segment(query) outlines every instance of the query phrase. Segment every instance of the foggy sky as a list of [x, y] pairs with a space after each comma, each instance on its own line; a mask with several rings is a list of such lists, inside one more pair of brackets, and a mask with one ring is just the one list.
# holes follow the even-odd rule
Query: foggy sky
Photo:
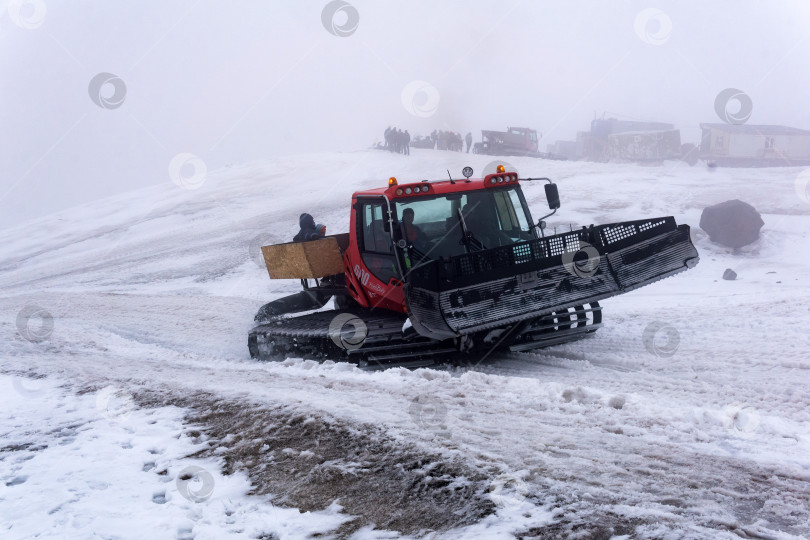
[[[393, 124], [415, 135], [446, 128], [480, 138], [480, 129], [504, 129], [510, 125], [533, 127], [543, 134], [541, 148], [557, 139], [572, 139], [600, 116], [671, 122], [681, 129], [683, 142], [698, 142], [700, 122], [719, 122], [714, 99], [724, 88], [742, 89], [754, 103], [749, 124], [782, 124], [810, 130], [810, 1], [761, 2], [509, 1], [350, 1], [360, 18], [355, 31], [343, 38], [329, 33], [321, 20], [326, 1], [122, 1], [38, 0], [40, 12], [26, 0], [1, 1], [0, 12], [0, 227], [9, 227], [64, 208], [152, 184], [170, 182], [168, 167], [172, 158], [183, 151], [199, 156], [210, 170], [230, 164], [288, 154], [360, 150], [381, 139], [384, 128]], [[122, 105], [105, 110], [90, 99], [87, 85], [102, 71], [118, 76], [127, 86]], [[414, 80], [430, 83], [432, 94], [420, 93], [403, 103], [403, 92]], [[637, 33], [637, 15], [653, 7], [666, 17], [652, 20]], [[344, 11], [334, 19], [339, 27], [348, 21]]]

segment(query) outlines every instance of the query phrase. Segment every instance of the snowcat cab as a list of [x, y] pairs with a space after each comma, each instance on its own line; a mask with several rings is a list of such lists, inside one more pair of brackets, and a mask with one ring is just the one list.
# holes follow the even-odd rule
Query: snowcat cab
[[[389, 179], [389, 187], [355, 193], [353, 197], [349, 247], [344, 256], [348, 270], [346, 277], [349, 294], [363, 308], [380, 308], [407, 313], [406, 286], [413, 271], [435, 261], [447, 260], [458, 255], [530, 240], [536, 237], [530, 213], [517, 181], [517, 173], [504, 173], [477, 180], [422, 182], [399, 185], [395, 178]], [[407, 213], [414, 217], [411, 224], [402, 218]]]
[[[519, 183], [544, 180], [551, 215], [561, 206], [556, 186], [548, 179], [520, 178], [500, 165], [495, 173], [473, 180], [471, 168], [464, 168], [465, 179], [400, 183], [393, 176], [385, 187], [356, 192], [352, 198], [349, 234], [336, 236], [329, 262], [319, 276], [304, 272], [305, 291], [270, 303], [260, 309], [248, 341], [252, 357], [277, 357], [289, 354], [322, 358], [341, 356], [363, 364], [432, 363], [434, 358], [452, 353], [477, 353], [478, 360], [497, 350], [524, 351], [580, 338], [601, 326], [601, 299], [631, 290], [693, 267], [699, 261], [686, 224], [678, 226], [672, 216], [589, 227], [545, 237], [544, 221], [534, 222]], [[287, 257], [281, 249], [305, 250], [305, 244], [262, 247], [272, 278], [271, 264]], [[290, 313], [321, 309], [334, 296], [336, 309], [287, 318]], [[312, 251], [312, 263], [324, 258], [329, 238], [321, 240], [323, 247]], [[316, 278], [316, 287], [308, 287], [308, 278]]]

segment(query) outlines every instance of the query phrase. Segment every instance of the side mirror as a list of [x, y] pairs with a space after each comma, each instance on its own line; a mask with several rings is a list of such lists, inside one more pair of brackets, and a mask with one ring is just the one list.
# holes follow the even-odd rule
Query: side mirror
[[557, 185], [553, 183], [548, 184], [544, 185], [545, 193], [548, 203], [550, 210], [555, 210], [560, 208], [560, 200]]

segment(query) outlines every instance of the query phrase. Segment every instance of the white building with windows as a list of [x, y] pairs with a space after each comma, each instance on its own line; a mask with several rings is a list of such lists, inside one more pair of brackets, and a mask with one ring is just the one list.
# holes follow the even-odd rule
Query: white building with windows
[[743, 167], [784, 166], [802, 166], [810, 164], [810, 131], [778, 125], [735, 125], [719, 123], [705, 123], [700, 125], [702, 132], [700, 151], [700, 158], [721, 166]]

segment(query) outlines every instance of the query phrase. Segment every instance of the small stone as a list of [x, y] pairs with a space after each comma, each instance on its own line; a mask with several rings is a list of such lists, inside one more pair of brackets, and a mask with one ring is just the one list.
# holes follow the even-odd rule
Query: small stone
[[737, 273], [728, 267], [724, 272], [723, 276], [721, 277], [725, 280], [735, 280], [737, 277]]
[[609, 399], [608, 404], [611, 407], [615, 409], [622, 409], [626, 402], [625, 396], [614, 396]]

